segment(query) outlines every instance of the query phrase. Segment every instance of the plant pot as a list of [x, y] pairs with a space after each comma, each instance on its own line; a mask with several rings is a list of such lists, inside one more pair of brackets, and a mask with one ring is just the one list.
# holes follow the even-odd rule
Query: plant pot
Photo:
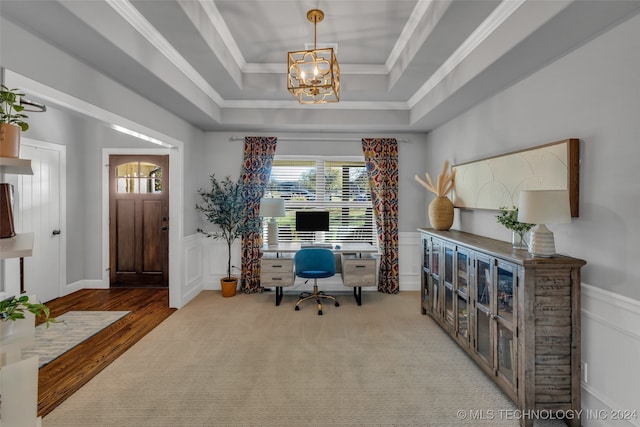
[[449, 198], [442, 196], [444, 197], [438, 197], [431, 201], [428, 208], [429, 219], [432, 227], [437, 230], [448, 230], [453, 225], [454, 215], [454, 207]]
[[0, 157], [19, 158], [20, 144], [20, 136], [21, 130], [18, 126], [6, 123], [0, 123]]
[[236, 295], [237, 286], [238, 278], [233, 276], [229, 277], [225, 277], [220, 279], [221, 289], [223, 297], [231, 297]]

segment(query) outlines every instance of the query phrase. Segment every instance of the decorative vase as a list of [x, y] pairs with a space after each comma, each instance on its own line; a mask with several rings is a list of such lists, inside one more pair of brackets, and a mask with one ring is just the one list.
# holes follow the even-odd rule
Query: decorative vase
[[234, 276], [229, 277], [224, 277], [220, 279], [222, 295], [224, 297], [232, 297], [236, 295], [236, 293], [238, 278]]
[[428, 213], [430, 222], [433, 228], [437, 230], [447, 230], [452, 226], [454, 218], [454, 208], [453, 204], [448, 197], [442, 196], [443, 197], [438, 197], [431, 201], [428, 208]]
[[512, 233], [512, 247], [516, 249], [527, 249], [528, 247], [528, 232], [524, 231], [517, 231], [513, 230]]
[[21, 128], [15, 125], [6, 123], [0, 123], [0, 157], [19, 158], [20, 144], [20, 138]]

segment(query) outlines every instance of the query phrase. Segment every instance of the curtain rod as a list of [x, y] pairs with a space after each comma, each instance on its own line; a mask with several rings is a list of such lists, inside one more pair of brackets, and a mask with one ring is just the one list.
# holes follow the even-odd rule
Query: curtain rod
[[[360, 142], [363, 138], [353, 138], [323, 137], [275, 137], [280, 141], [316, 141], [320, 142], [324, 141], [337, 142]], [[231, 141], [244, 141], [245, 137], [243, 136], [232, 136], [228, 139]], [[397, 142], [401, 143], [407, 142], [411, 140], [399, 138], [395, 138]]]

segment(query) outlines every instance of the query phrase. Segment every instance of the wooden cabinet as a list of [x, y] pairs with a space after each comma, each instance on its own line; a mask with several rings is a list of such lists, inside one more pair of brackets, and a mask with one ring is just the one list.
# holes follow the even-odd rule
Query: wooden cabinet
[[[580, 409], [580, 270], [586, 261], [564, 256], [556, 256], [548, 258], [533, 257], [524, 250], [513, 249], [510, 243], [495, 240], [454, 230], [438, 231], [431, 229], [419, 229], [421, 235], [421, 310], [435, 319], [517, 405], [520, 410], [530, 414], [538, 410], [572, 411], [576, 419], [566, 421], [573, 425], [581, 425], [577, 417]], [[520, 425], [533, 425], [533, 417], [523, 417]]]

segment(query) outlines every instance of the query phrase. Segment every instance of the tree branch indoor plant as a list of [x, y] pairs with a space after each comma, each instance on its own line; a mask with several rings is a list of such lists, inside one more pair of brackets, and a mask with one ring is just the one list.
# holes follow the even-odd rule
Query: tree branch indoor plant
[[209, 190], [200, 189], [199, 193], [204, 203], [196, 205], [196, 209], [203, 212], [207, 220], [218, 227], [217, 231], [211, 232], [203, 230], [198, 230], [208, 237], [224, 240], [227, 244], [228, 255], [227, 262], [227, 275], [221, 279], [222, 295], [226, 297], [235, 295], [237, 288], [237, 277], [231, 275], [231, 249], [233, 242], [246, 233], [259, 230], [259, 222], [257, 218], [249, 220], [246, 214], [246, 202], [243, 196], [244, 185], [241, 179], [233, 182], [228, 175], [222, 182], [216, 179], [215, 175], [210, 175], [210, 181], [211, 185]]
[[29, 126], [24, 120], [29, 117], [23, 113], [24, 108], [20, 103], [20, 97], [25, 95], [16, 89], [9, 89], [6, 85], [1, 85], [0, 92], [0, 157], [18, 158], [20, 146], [20, 132], [28, 130]]

